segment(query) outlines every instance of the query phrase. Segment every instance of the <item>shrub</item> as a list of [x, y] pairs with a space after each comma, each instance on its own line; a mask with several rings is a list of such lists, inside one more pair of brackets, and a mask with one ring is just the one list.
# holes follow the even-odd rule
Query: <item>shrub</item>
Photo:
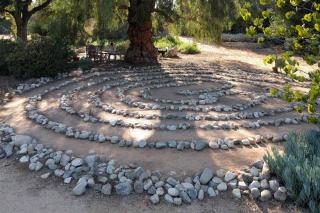
[[10, 54], [7, 59], [9, 73], [15, 77], [24, 79], [29, 78], [35, 77], [50, 76], [54, 76], [59, 73], [66, 71], [68, 67], [68, 63], [72, 58], [74, 54], [68, 46], [64, 43], [60, 41], [54, 40], [48, 37], [38, 37], [24, 45], [19, 46], [15, 52]]
[[301, 134], [294, 133], [290, 133], [287, 141], [284, 146], [283, 154], [274, 148], [271, 153], [269, 153], [265, 156], [265, 160], [269, 166], [272, 173], [279, 177], [284, 183], [288, 190], [290, 196], [295, 200], [298, 205], [304, 206], [308, 206], [312, 212], [320, 213], [320, 132], [314, 130], [310, 130]]
[[200, 53], [200, 51], [196, 43], [184, 43], [178, 46], [178, 51], [184, 54], [196, 54]]
[[16, 42], [9, 40], [0, 40], [0, 75], [8, 75], [9, 73], [7, 59], [8, 55], [9, 55], [14, 52], [17, 47], [18, 44]]
[[170, 35], [168, 35], [168, 36], [156, 38], [154, 42], [155, 46], [160, 49], [169, 49], [174, 47], [182, 43], [181, 42], [178, 38], [177, 38]]
[[126, 52], [129, 47], [130, 42], [128, 41], [130, 40], [117, 40], [119, 41], [115, 41], [116, 50], [122, 52]]

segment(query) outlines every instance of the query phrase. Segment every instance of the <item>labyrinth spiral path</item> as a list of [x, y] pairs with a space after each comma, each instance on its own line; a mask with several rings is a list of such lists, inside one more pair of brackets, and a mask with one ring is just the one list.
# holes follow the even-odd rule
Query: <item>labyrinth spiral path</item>
[[[179, 177], [191, 175], [205, 168], [226, 168], [232, 170], [237, 170], [249, 164], [252, 160], [260, 159], [271, 144], [280, 147], [290, 131], [299, 131], [317, 127], [307, 123], [307, 113], [296, 113], [296, 109], [304, 103], [288, 103], [282, 100], [276, 95], [271, 95], [269, 91], [271, 87], [281, 89], [285, 83], [302, 89], [308, 85], [295, 82], [281, 75], [235, 68], [229, 68], [219, 65], [179, 64], [181, 65], [166, 64], [161, 66], [148, 66], [136, 68], [127, 67], [95, 68], [89, 72], [66, 75], [54, 80], [42, 79], [38, 85], [33, 85], [34, 89], [19, 87], [22, 93], [3, 107], [0, 113], [0, 119], [11, 126], [20, 134], [32, 136], [46, 146], [61, 150], [72, 150], [76, 155], [83, 156], [90, 151], [115, 159], [121, 165], [141, 165], [147, 170], [169, 172]], [[129, 189], [127, 185], [118, 186], [130, 178], [121, 172], [114, 176], [115, 169], [111, 160], [106, 170], [109, 175], [102, 183], [119, 178], [120, 183], [116, 188], [117, 193], [122, 190]], [[167, 181], [168, 186], [164, 187], [169, 192], [165, 200], [179, 205], [179, 199], [188, 203], [186, 196], [169, 187], [177, 184], [173, 180]], [[160, 181], [160, 175], [153, 173], [152, 178], [144, 181], [141, 188], [152, 196], [159, 187], [152, 185]], [[212, 185], [203, 188], [195, 191], [200, 200], [202, 191], [211, 196], [216, 193]], [[230, 184], [236, 177], [225, 174], [218, 176]], [[204, 170], [199, 177], [203, 186], [210, 182], [203, 180], [209, 171]], [[65, 176], [66, 172], [53, 167], [56, 176]], [[103, 192], [109, 191], [109, 186], [104, 185]], [[134, 190], [138, 191], [138, 183], [134, 182]], [[231, 188], [235, 189], [240, 183], [236, 182]], [[154, 195], [151, 202], [157, 203], [157, 199]], [[87, 177], [85, 187], [91, 183]], [[50, 162], [45, 162], [46, 166], [50, 167]], [[262, 166], [256, 166], [261, 172]], [[192, 187], [185, 183], [184, 187]], [[155, 190], [149, 190], [151, 185]], [[127, 167], [121, 167], [121, 171]]]

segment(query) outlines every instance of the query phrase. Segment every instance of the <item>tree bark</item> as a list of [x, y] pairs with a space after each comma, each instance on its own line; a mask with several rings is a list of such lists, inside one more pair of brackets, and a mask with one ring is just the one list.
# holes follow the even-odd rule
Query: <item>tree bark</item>
[[152, 27], [152, 21], [151, 17], [155, 6], [155, 0], [130, 0], [130, 4], [128, 18], [129, 27], [128, 32], [128, 36], [130, 41], [130, 45], [127, 51], [125, 56], [125, 60], [130, 63], [136, 64], [145, 63], [157, 63], [157, 57], [158, 53], [153, 43], [152, 36], [153, 38]]
[[17, 37], [21, 39], [22, 41], [27, 42], [27, 36], [28, 34], [27, 29], [28, 21], [22, 21], [20, 22], [16, 22], [17, 30]]

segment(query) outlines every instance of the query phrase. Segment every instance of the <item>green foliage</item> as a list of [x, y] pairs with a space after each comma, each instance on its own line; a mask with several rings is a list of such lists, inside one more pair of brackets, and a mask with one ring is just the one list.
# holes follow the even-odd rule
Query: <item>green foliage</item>
[[169, 49], [175, 47], [177, 47], [179, 52], [185, 54], [197, 54], [201, 52], [198, 47], [196, 43], [185, 43], [180, 40], [176, 37], [174, 37], [170, 35], [168, 35], [168, 36], [156, 38], [154, 42], [155, 46], [160, 49]]
[[8, 65], [7, 60], [8, 55], [9, 55], [15, 51], [18, 45], [16, 42], [9, 40], [0, 40], [0, 75], [9, 75]]
[[[281, 38], [285, 38], [291, 49], [279, 55], [273, 55], [269, 56], [265, 59], [265, 63], [274, 64], [276, 70], [282, 71], [293, 79], [300, 81], [305, 81], [304, 77], [298, 74], [299, 69], [299, 65], [293, 57], [296, 54], [300, 54], [307, 64], [320, 66], [320, 42], [320, 4], [319, 0], [307, 0], [303, 1], [297, 0], [292, 0], [288, 1], [282, 0], [260, 0], [260, 3], [265, 6], [265, 10], [261, 13], [260, 17], [253, 17], [249, 9], [246, 8], [243, 18], [253, 25], [247, 28], [247, 34], [253, 35], [258, 31], [262, 31], [265, 37], [273, 37], [277, 39]], [[317, 98], [320, 96], [319, 81], [319, 69], [316, 68], [313, 72], [309, 74], [309, 77], [312, 82], [307, 98], [303, 97], [303, 101], [307, 101], [309, 105], [308, 110], [309, 113], [314, 113], [316, 108], [315, 106]], [[292, 101], [302, 100], [300, 95], [291, 95], [296, 93], [290, 89], [286, 97]], [[264, 18], [267, 22], [262, 23], [260, 19]], [[247, 17], [251, 17], [248, 21]]]
[[273, 95], [277, 95], [278, 94], [278, 90], [275, 88], [270, 88], [270, 94]]
[[174, 47], [177, 46], [182, 43], [177, 37], [174, 37], [170, 35], [166, 35], [168, 36], [160, 37], [156, 38], [154, 42], [154, 44], [157, 48], [162, 49], [169, 49]]
[[198, 47], [196, 43], [183, 43], [178, 46], [178, 51], [184, 54], [197, 54], [201, 52]]
[[59, 73], [66, 71], [68, 67], [68, 62], [73, 58], [73, 53], [68, 46], [63, 43], [59, 41], [54, 40], [48, 37], [40, 37], [32, 40], [24, 45], [19, 46], [16, 51], [12, 53], [7, 57], [8, 69], [10, 74], [18, 78], [27, 79], [27, 78], [49, 76], [54, 76]]
[[264, 158], [270, 168], [271, 172], [280, 178], [284, 183], [292, 199], [300, 206], [307, 206], [313, 213], [320, 213], [320, 132], [313, 130], [302, 133], [290, 133], [288, 139], [285, 144], [283, 153], [280, 153], [277, 148], [273, 148], [271, 153], [268, 152]]
[[221, 41], [221, 35], [227, 24], [230, 20], [236, 18], [235, 14], [238, 14], [237, 10], [236, 1], [224, 0], [211, 0], [207, 1], [199, 0], [189, 1], [181, 0], [177, 0], [175, 8], [177, 16], [181, 18], [175, 20], [173, 25], [174, 31], [181, 35], [191, 36], [201, 40], [205, 40], [207, 42], [217, 42]]

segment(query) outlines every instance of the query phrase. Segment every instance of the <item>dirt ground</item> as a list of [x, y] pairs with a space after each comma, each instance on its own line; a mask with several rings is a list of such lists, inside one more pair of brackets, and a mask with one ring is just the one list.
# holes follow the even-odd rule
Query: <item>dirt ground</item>
[[233, 200], [229, 194], [225, 194], [216, 198], [193, 202], [191, 205], [184, 205], [180, 207], [171, 206], [162, 201], [160, 205], [155, 206], [149, 203], [146, 196], [140, 195], [131, 195], [127, 197], [112, 196], [110, 197], [95, 193], [89, 190], [85, 196], [79, 197], [74, 197], [71, 193], [71, 187], [62, 184], [60, 180], [53, 178], [46, 180], [42, 180], [37, 173], [32, 173], [27, 170], [25, 166], [19, 165], [15, 160], [2, 160], [0, 163], [0, 212], [3, 213], [93, 213], [106, 213], [151, 212], [190, 213], [249, 213], [258, 212], [281, 213], [289, 212], [292, 213], [302, 211], [297, 209], [291, 204], [283, 205], [277, 202], [273, 203], [256, 204], [251, 200], [244, 198], [241, 200]]
[[[76, 198], [70, 194], [71, 186], [65, 186], [58, 180], [51, 178], [49, 184], [47, 180], [41, 180], [38, 174], [29, 172], [24, 166], [19, 165], [12, 160], [0, 161], [0, 212], [22, 212], [26, 213], [33, 212], [80, 212], [113, 212], [117, 213], [128, 212], [222, 212], [300, 212], [290, 205], [283, 206], [278, 203], [257, 204], [246, 198], [240, 201], [234, 200], [231, 195], [227, 194], [201, 202], [195, 202], [189, 206], [184, 205], [178, 208], [168, 205], [163, 202], [157, 206], [150, 205], [145, 196], [133, 195], [125, 198], [116, 196], [106, 197], [90, 192], [85, 196]], [[5, 121], [14, 126], [19, 134], [29, 134], [48, 146], [62, 150], [72, 149], [75, 154], [83, 156], [90, 151], [105, 155], [110, 158], [115, 158], [118, 163], [122, 164], [135, 163], [149, 169], [161, 169], [165, 174], [175, 170], [179, 176], [190, 175], [202, 168], [206, 167], [232, 169], [239, 169], [262, 157], [271, 146], [265, 145], [247, 148], [239, 148], [228, 151], [220, 151], [206, 150], [201, 152], [168, 150], [163, 151], [155, 150], [144, 150], [129, 148], [121, 148], [112, 144], [103, 145], [86, 141], [81, 141], [81, 147], [78, 140], [64, 137], [43, 128], [26, 119], [24, 115], [24, 105], [27, 97], [45, 89], [44, 87], [15, 98], [12, 102], [4, 106], [0, 112], [0, 121]], [[160, 63], [180, 63], [193, 62], [199, 64], [203, 63], [207, 64], [212, 62], [235, 66], [247, 69], [251, 68], [269, 72], [271, 68], [263, 64], [262, 59], [273, 50], [257, 48], [253, 45], [234, 43], [227, 43], [220, 47], [204, 45], [200, 45], [202, 53], [197, 55], [189, 56], [183, 56], [179, 59], [162, 59]], [[162, 139], [185, 137], [190, 137], [198, 139], [213, 137], [213, 133], [205, 131], [188, 131], [169, 134], [157, 132], [115, 128], [105, 128], [95, 124], [90, 124], [79, 121], [79, 118], [67, 114], [59, 108], [58, 99], [66, 90], [62, 90], [57, 93], [49, 95], [38, 107], [41, 112], [58, 121], [82, 128], [98, 129], [106, 133], [116, 132], [124, 137]], [[252, 133], [244, 130], [235, 133], [229, 132], [215, 132], [221, 137], [230, 137], [234, 134], [245, 136], [263, 133], [267, 131], [274, 133], [286, 132], [289, 130], [298, 131], [315, 127], [312, 125], [304, 124], [297, 126], [287, 126], [276, 128], [262, 128]], [[75, 105], [81, 106], [82, 102], [80, 99]], [[110, 99], [111, 103], [116, 102]]]

